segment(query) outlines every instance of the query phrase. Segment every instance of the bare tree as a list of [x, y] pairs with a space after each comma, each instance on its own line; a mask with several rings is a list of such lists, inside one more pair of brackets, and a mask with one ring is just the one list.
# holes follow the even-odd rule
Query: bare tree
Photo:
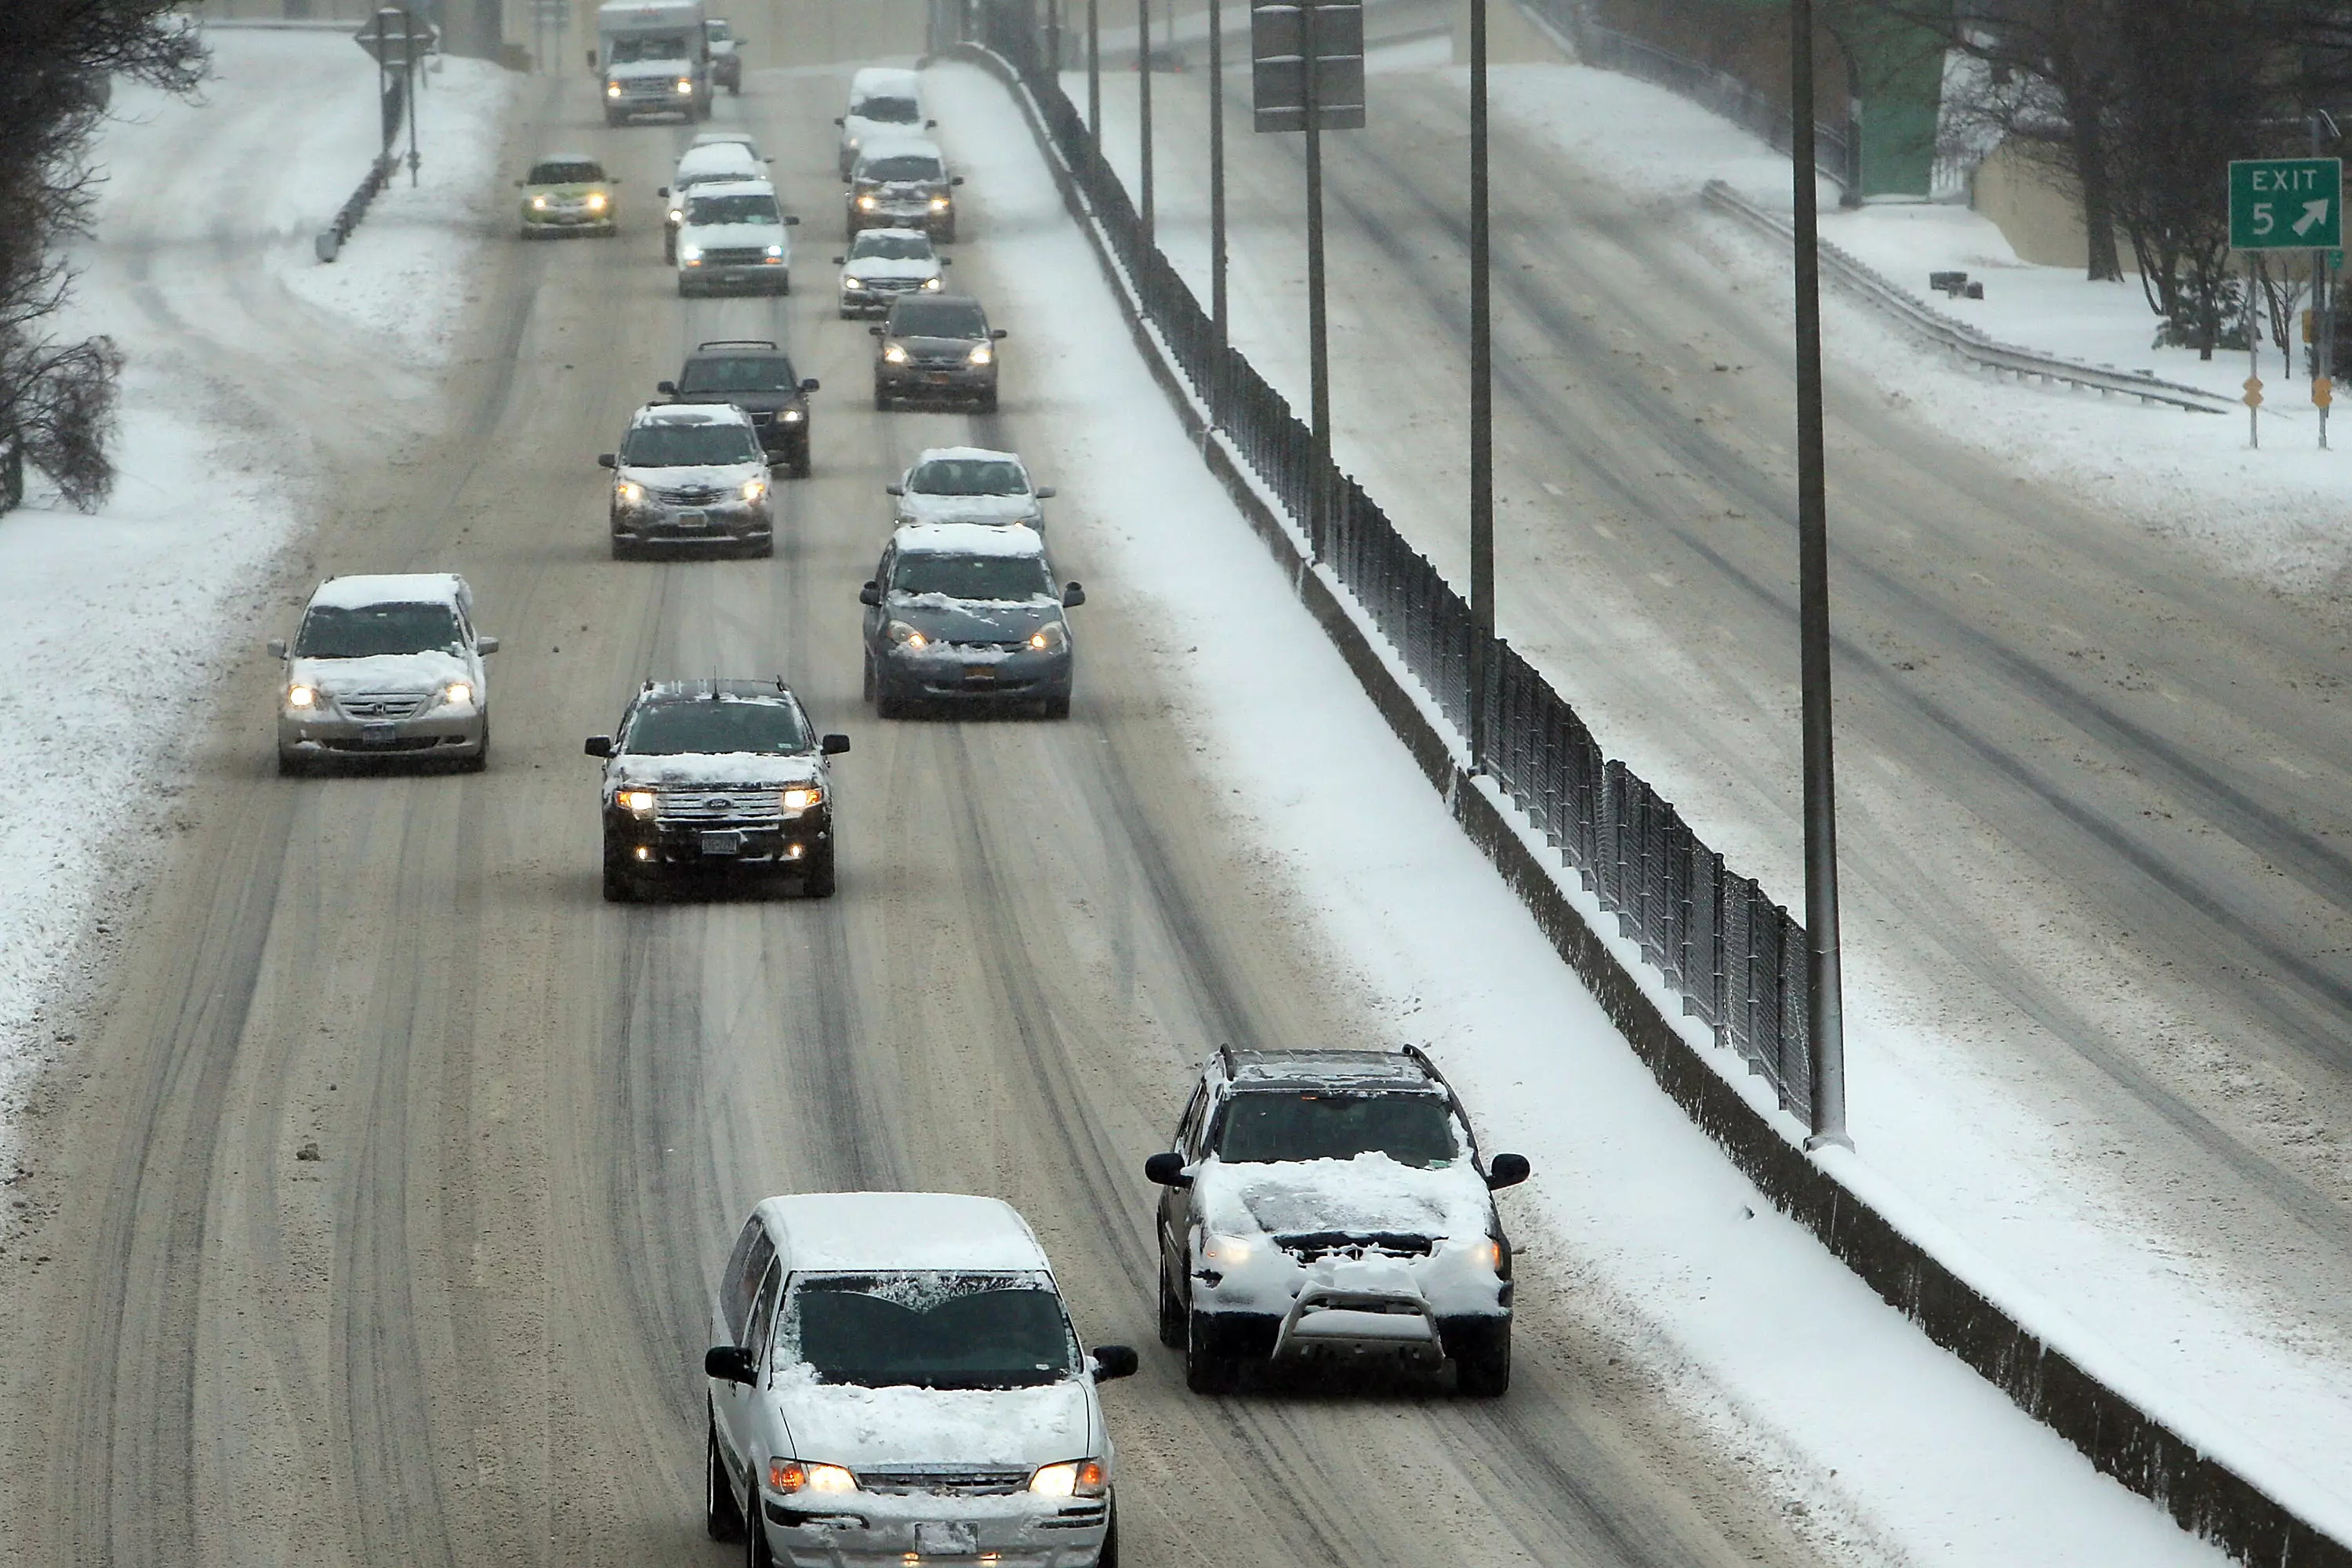
[[206, 61], [200, 39], [173, 0], [0, 0], [0, 447], [46, 475], [71, 503], [87, 509], [105, 498], [113, 477], [105, 447], [111, 429], [121, 355], [109, 340], [64, 341], [52, 326], [72, 289], [72, 272], [58, 254], [62, 240], [88, 233], [95, 184], [86, 158], [115, 76], [186, 93], [199, 82]]

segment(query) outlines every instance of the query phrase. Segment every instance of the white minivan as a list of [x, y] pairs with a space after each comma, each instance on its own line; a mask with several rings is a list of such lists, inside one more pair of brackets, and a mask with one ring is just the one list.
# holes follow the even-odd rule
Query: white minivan
[[849, 1193], [772, 1196], [759, 1205], [740, 1233], [719, 1284], [713, 1325], [719, 1343], [708, 1352], [707, 1529], [718, 1540], [748, 1540], [747, 1564], [889, 1564], [949, 1560], [1053, 1568], [1115, 1568], [1114, 1448], [1105, 1425], [1097, 1384], [1135, 1372], [1137, 1354], [1126, 1346], [1081, 1347], [1039, 1242], [1015, 1210], [995, 1198], [942, 1194]]

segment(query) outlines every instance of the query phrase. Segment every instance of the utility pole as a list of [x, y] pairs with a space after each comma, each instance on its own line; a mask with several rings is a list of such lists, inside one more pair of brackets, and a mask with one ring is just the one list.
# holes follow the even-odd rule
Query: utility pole
[[1095, 155], [1099, 158], [1101, 141], [1101, 94], [1099, 48], [1098, 0], [1087, 0], [1087, 128]]
[[1489, 191], [1487, 100], [1487, 0], [1470, 0], [1470, 159], [1471, 338], [1469, 521], [1472, 627], [1470, 640], [1469, 740], [1471, 770], [1482, 770], [1488, 752], [1487, 725], [1495, 632]]
[[1820, 306], [1812, 0], [1790, 0], [1792, 162], [1794, 199], [1801, 668], [1806, 889], [1808, 1050], [1811, 1087], [1809, 1149], [1853, 1146], [1846, 1121], [1837, 866]]
[[1320, 126], [1316, 0], [1303, 0], [1301, 7], [1303, 85], [1310, 349], [1310, 424], [1312, 450], [1308, 529], [1311, 560], [1320, 561], [1324, 555], [1331, 459]]
[[1221, 0], [1207, 0], [1210, 37], [1209, 93], [1209, 149], [1211, 181], [1212, 315], [1214, 349], [1208, 397], [1212, 424], [1221, 423], [1226, 362], [1229, 351], [1223, 61]]
[[1144, 246], [1148, 249], [1155, 243], [1150, 0], [1138, 0], [1139, 51], [1138, 57], [1140, 144], [1139, 217]]

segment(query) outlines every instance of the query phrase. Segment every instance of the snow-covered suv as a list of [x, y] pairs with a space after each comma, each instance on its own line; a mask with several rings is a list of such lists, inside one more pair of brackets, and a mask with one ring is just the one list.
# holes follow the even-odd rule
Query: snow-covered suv
[[767, 455], [752, 416], [730, 403], [678, 403], [645, 405], [637, 411], [616, 453], [599, 454], [598, 464], [614, 473], [607, 511], [614, 559], [627, 559], [650, 547], [731, 549], [762, 555], [773, 553], [773, 519]]
[[687, 194], [676, 241], [677, 291], [680, 297], [735, 290], [790, 294], [791, 228], [799, 223], [798, 217], [782, 213], [773, 187], [763, 179], [703, 184]]
[[1454, 1362], [1462, 1394], [1497, 1396], [1509, 1385], [1513, 1261], [1491, 1192], [1527, 1179], [1528, 1162], [1510, 1153], [1484, 1162], [1460, 1102], [1424, 1053], [1409, 1047], [1402, 1054], [1367, 1050], [1221, 1051], [1205, 1065], [1177, 1131], [1174, 1151], [1151, 1156], [1144, 1173], [1165, 1189], [1158, 1211], [1160, 1335], [1166, 1345], [1184, 1350], [1187, 1384], [1201, 1394], [1230, 1391], [1245, 1358]]
[[748, 1538], [749, 1568], [790, 1564], [1005, 1563], [1032, 1568], [1111, 1568], [1116, 1563], [1115, 1457], [1097, 1385], [1137, 1370], [1134, 1350], [1105, 1344], [1087, 1354], [1070, 1321], [1045, 1253], [1022, 1216], [999, 1199], [962, 1194], [866, 1192], [772, 1196], [759, 1205], [740, 1233], [716, 1294], [713, 1349], [707, 1353], [707, 1531], [719, 1540]]

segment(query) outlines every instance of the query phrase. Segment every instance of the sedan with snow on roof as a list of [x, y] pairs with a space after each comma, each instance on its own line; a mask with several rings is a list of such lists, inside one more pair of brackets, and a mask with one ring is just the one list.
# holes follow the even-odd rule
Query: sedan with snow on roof
[[859, 599], [866, 605], [864, 694], [882, 718], [903, 718], [918, 706], [947, 703], [1026, 708], [1049, 720], [1068, 717], [1074, 680], [1074, 644], [1066, 611], [1085, 603], [1084, 588], [1074, 581], [1057, 590], [1039, 534], [1028, 527], [929, 522], [898, 529]]
[[971, 296], [941, 294], [904, 295], [891, 303], [885, 321], [868, 329], [878, 341], [875, 364], [874, 405], [878, 412], [899, 401], [969, 402], [982, 413], [993, 413], [998, 406], [998, 343], [1007, 336], [1003, 329], [992, 329], [981, 302]]
[[962, 521], [1001, 525], [1024, 524], [1042, 532], [1045, 527], [1041, 502], [1055, 494], [1054, 488], [1035, 486], [1020, 458], [1014, 453], [975, 447], [961, 447], [925, 449], [898, 482], [885, 489], [895, 500], [897, 522]]
[[486, 766], [489, 730], [484, 660], [499, 644], [473, 629], [471, 593], [464, 579], [453, 574], [408, 574], [332, 577], [313, 591], [293, 640], [273, 639], [268, 651], [286, 664], [278, 704], [277, 753], [279, 773], [293, 775], [329, 760], [446, 760], [475, 772]]
[[832, 258], [841, 269], [839, 313], [843, 319], [886, 313], [891, 300], [907, 293], [938, 293], [944, 289], [943, 270], [952, 260], [940, 256], [929, 236], [921, 230], [906, 228], [869, 228], [857, 233], [846, 255]]
[[525, 239], [565, 234], [589, 234], [609, 237], [616, 232], [617, 205], [612, 187], [619, 183], [618, 177], [608, 175], [599, 162], [583, 154], [555, 154], [537, 162], [516, 185], [523, 193], [520, 205], [520, 233]]
[[625, 559], [655, 546], [683, 550], [730, 550], [755, 554], [772, 554], [773, 528], [768, 458], [751, 416], [730, 403], [681, 403], [646, 405], [634, 417], [617, 453], [600, 454], [598, 464], [614, 471], [608, 514], [614, 559]]
[[613, 734], [588, 738], [586, 754], [603, 758], [604, 896], [614, 902], [639, 900], [661, 885], [692, 876], [734, 879], [755, 875], [798, 879], [807, 898], [830, 898], [836, 883], [830, 757], [850, 750], [845, 735], [816, 735], [798, 699], [781, 680], [697, 679], [644, 684]]
[[1511, 1252], [1492, 1193], [1528, 1178], [1528, 1162], [1511, 1153], [1484, 1161], [1462, 1105], [1425, 1053], [1346, 1049], [1237, 1051], [1223, 1047], [1202, 1069], [1169, 1152], [1150, 1157], [1144, 1174], [1163, 1189], [1158, 1215], [1160, 1337], [1183, 1352], [1188, 1385], [1200, 1394], [1230, 1392], [1246, 1361], [1454, 1364], [1459, 1393], [1499, 1396], [1510, 1383]]

